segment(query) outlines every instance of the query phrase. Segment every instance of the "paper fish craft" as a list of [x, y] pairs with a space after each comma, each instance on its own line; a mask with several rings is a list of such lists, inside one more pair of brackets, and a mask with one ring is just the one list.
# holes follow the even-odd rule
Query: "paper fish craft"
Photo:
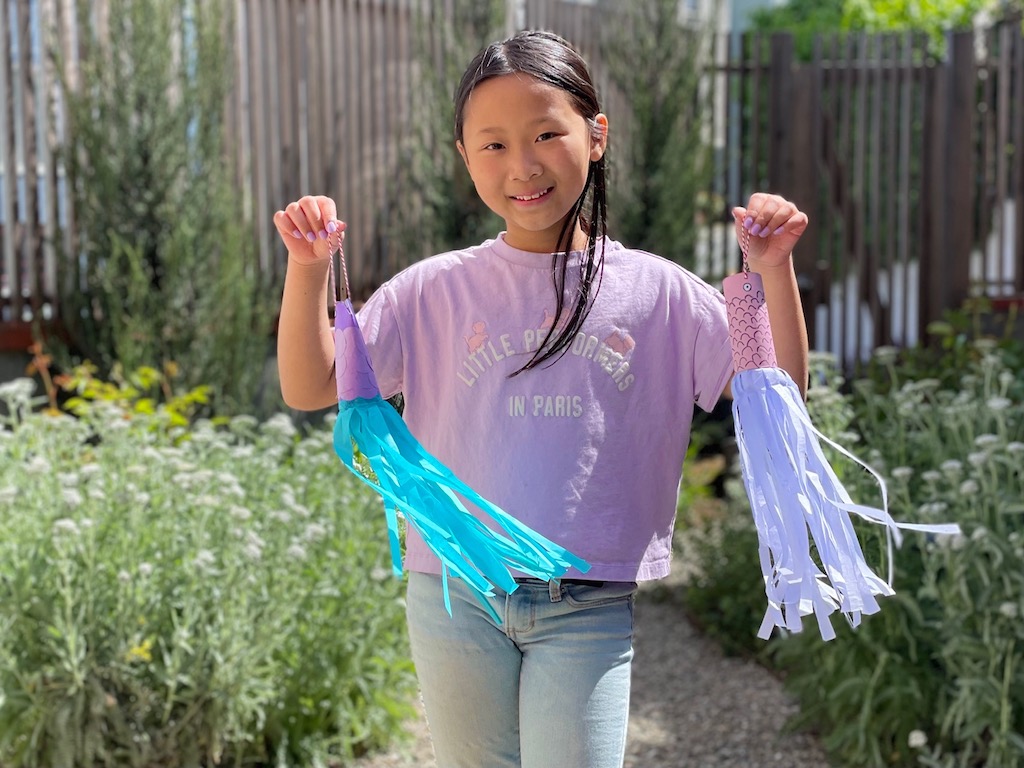
[[[892, 585], [892, 546], [901, 544], [901, 529], [938, 534], [958, 534], [959, 526], [898, 523], [889, 515], [884, 481], [878, 473], [814, 428], [799, 390], [789, 373], [778, 367], [761, 276], [748, 270], [743, 240], [744, 270], [723, 280], [735, 373], [732, 382], [734, 424], [742, 475], [758, 534], [760, 563], [767, 597], [767, 609], [757, 635], [766, 640], [776, 627], [795, 632], [802, 630], [802, 617], [814, 614], [824, 641], [836, 637], [829, 616], [838, 610], [856, 627], [862, 617], [879, 611], [877, 597], [895, 594]], [[881, 487], [883, 505], [880, 509], [854, 503], [824, 455], [820, 443], [826, 443], [871, 472]], [[886, 526], [889, 549], [889, 581], [874, 575], [865, 559], [850, 518], [852, 514]]]
[[[395, 409], [382, 397], [350, 298], [343, 254], [339, 251], [345, 298], [335, 304], [336, 373], [339, 407], [333, 441], [336, 454], [358, 478], [376, 490], [383, 498], [394, 574], [402, 575], [398, 515], [402, 516], [441, 561], [446, 610], [451, 614], [448, 577], [461, 578], [498, 623], [502, 620], [486, 600], [495, 586], [511, 594], [517, 587], [512, 571], [547, 581], [561, 577], [570, 567], [586, 573], [590, 564], [537, 533], [471, 489], [418, 442]], [[376, 478], [367, 477], [357, 467], [354, 445], [370, 466]], [[492, 528], [468, 510], [463, 500], [470, 502], [495, 523]]]

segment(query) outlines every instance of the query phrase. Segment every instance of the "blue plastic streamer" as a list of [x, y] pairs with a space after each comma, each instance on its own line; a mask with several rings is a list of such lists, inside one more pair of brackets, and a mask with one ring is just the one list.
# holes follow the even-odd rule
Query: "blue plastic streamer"
[[[393, 572], [400, 577], [403, 571], [400, 538], [399, 516], [403, 517], [441, 562], [445, 605], [450, 616], [452, 610], [448, 587], [449, 577], [460, 578], [498, 624], [502, 621], [488, 600], [496, 587], [509, 594], [518, 588], [513, 572], [545, 581], [559, 580], [571, 567], [582, 573], [590, 569], [589, 563], [539, 534], [473, 490], [418, 442], [395, 409], [381, 397], [369, 355], [350, 300], [346, 299], [335, 305], [336, 373], [339, 397], [338, 416], [334, 429], [334, 450], [348, 470], [383, 497]], [[366, 477], [356, 463], [356, 451], [366, 459], [375, 477]], [[463, 500], [470, 503], [495, 524], [493, 528], [469, 511]]]

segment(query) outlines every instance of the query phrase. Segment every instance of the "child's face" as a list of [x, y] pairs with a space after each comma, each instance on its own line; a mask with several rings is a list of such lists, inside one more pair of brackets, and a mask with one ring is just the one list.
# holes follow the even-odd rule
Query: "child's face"
[[[591, 162], [600, 159], [604, 152], [607, 138], [607, 120], [602, 113], [596, 117], [601, 136], [595, 138], [586, 120], [574, 107], [567, 92], [526, 75], [505, 75], [486, 80], [475, 87], [465, 107], [462, 141], [457, 144], [480, 197], [487, 206], [506, 221], [506, 242], [518, 249], [549, 254], [558, 248], [557, 240], [567, 214], [582, 192]], [[574, 233], [573, 247], [580, 246]]]

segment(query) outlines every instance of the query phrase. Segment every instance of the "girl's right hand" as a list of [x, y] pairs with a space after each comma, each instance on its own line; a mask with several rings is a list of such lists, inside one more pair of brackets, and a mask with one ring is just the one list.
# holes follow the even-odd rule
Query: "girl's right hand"
[[273, 214], [273, 221], [288, 251], [289, 257], [302, 264], [313, 264], [329, 259], [335, 242], [340, 245], [344, 240], [345, 223], [337, 220], [337, 212], [335, 202], [331, 198], [324, 196], [305, 196]]

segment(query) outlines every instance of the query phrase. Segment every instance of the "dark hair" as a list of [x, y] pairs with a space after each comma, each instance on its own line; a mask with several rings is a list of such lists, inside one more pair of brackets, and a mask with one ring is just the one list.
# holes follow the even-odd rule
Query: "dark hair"
[[[591, 161], [583, 191], [569, 213], [559, 236], [552, 262], [552, 272], [556, 303], [555, 317], [542, 343], [529, 360], [511, 375], [516, 375], [562, 355], [567, 351], [587, 316], [599, 290], [603, 273], [607, 211], [605, 162], [603, 154], [598, 161]], [[596, 89], [585, 60], [568, 41], [550, 32], [527, 30], [502, 41], [491, 43], [476, 56], [466, 69], [455, 95], [455, 139], [462, 142], [465, 107], [474, 88], [486, 79], [509, 74], [525, 74], [567, 92], [575, 109], [587, 120], [592, 132], [599, 131], [595, 119], [600, 110]], [[569, 255], [577, 219], [588, 238], [579, 273], [579, 285], [568, 321], [562, 329], [556, 332], [565, 309], [565, 290]], [[585, 212], [589, 194], [589, 214]], [[596, 245], [601, 241], [600, 254]]]

